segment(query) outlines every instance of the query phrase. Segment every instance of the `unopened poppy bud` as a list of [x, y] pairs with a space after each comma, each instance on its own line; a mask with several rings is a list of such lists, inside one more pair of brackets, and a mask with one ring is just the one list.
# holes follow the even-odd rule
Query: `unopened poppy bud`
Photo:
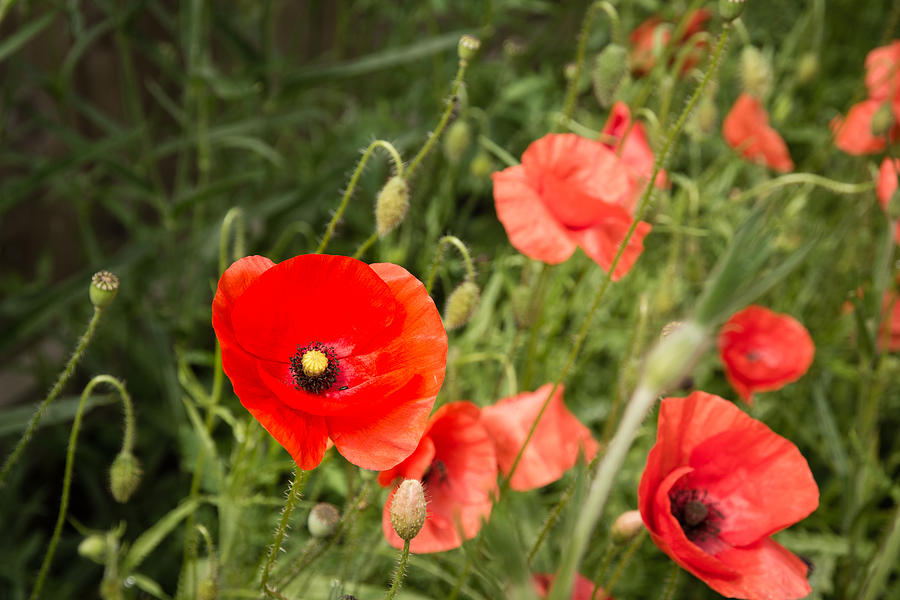
[[808, 83], [814, 78], [818, 71], [819, 63], [816, 53], [808, 52], [801, 56], [797, 64], [796, 71], [797, 80], [802, 84]]
[[471, 35], [466, 34], [460, 37], [458, 44], [458, 55], [460, 60], [468, 62], [472, 59], [480, 48], [481, 42], [479, 39]]
[[377, 195], [375, 214], [378, 237], [384, 237], [405, 219], [409, 205], [409, 188], [406, 180], [398, 176], [392, 176]]
[[705, 347], [708, 340], [707, 329], [692, 320], [680, 324], [676, 329], [664, 337], [651, 351], [646, 360], [643, 376], [643, 385], [656, 392], [662, 392], [671, 388], [679, 383], [688, 372]]
[[119, 280], [117, 276], [106, 270], [96, 272], [92, 277], [89, 293], [90, 299], [94, 306], [101, 309], [111, 304], [115, 297], [119, 286]]
[[390, 509], [390, 518], [393, 528], [400, 538], [406, 541], [412, 540], [419, 532], [423, 526], [426, 518], [426, 504], [423, 487], [420, 481], [412, 479], [407, 479], [402, 482], [395, 492]]
[[472, 133], [470, 125], [465, 120], [461, 119], [454, 122], [448, 129], [443, 140], [443, 148], [445, 156], [451, 164], [457, 164], [471, 145], [472, 137]]
[[477, 308], [480, 297], [480, 289], [473, 281], [467, 280], [456, 287], [447, 299], [444, 315], [444, 325], [446, 330], [450, 331], [467, 323], [474, 313]]
[[336, 531], [340, 521], [340, 514], [338, 508], [334, 505], [330, 503], [318, 503], [312, 509], [309, 514], [307, 523], [310, 534], [314, 537], [319, 538], [326, 538], [332, 536]]
[[109, 476], [110, 489], [115, 500], [121, 503], [127, 502], [138, 486], [140, 482], [142, 474], [142, 470], [139, 462], [132, 453], [123, 451], [118, 454], [110, 467]]
[[744, 7], [744, 0], [719, 0], [718, 7], [721, 18], [726, 22], [730, 22], [738, 18], [742, 14]]
[[594, 94], [599, 104], [605, 108], [610, 107], [628, 71], [627, 56], [627, 50], [619, 44], [610, 43], [596, 57], [594, 68], [591, 75]]
[[614, 542], [621, 543], [634, 539], [645, 527], [641, 516], [639, 510], [629, 510], [618, 516], [614, 521], [611, 528], [611, 535]]
[[489, 177], [495, 170], [493, 161], [490, 155], [484, 151], [479, 151], [472, 160], [469, 166], [469, 171], [472, 176], [480, 179]]
[[890, 102], [884, 102], [873, 115], [870, 126], [872, 135], [876, 137], [887, 135], [894, 122], [894, 117], [891, 104]]
[[690, 120], [690, 131], [696, 138], [702, 138], [709, 135], [716, 129], [718, 117], [718, 111], [714, 99], [710, 96], [704, 95], [698, 103], [697, 108], [691, 115]]
[[79, 555], [99, 564], [104, 564], [106, 559], [107, 545], [106, 536], [99, 534], [91, 534], [82, 540], [79, 545], [77, 550]]
[[213, 577], [206, 577], [200, 581], [197, 589], [196, 600], [218, 600], [218, 588], [217, 583]]
[[766, 97], [770, 91], [773, 77], [770, 63], [766, 56], [756, 48], [752, 46], [745, 46], [741, 55], [741, 76], [744, 88], [747, 93], [757, 99], [762, 99]]

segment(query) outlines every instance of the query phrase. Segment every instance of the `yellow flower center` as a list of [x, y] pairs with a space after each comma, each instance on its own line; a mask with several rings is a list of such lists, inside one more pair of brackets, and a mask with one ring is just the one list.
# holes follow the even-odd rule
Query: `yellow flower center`
[[318, 377], [327, 369], [329, 362], [326, 354], [318, 350], [309, 350], [302, 355], [301, 362], [304, 374], [310, 377]]

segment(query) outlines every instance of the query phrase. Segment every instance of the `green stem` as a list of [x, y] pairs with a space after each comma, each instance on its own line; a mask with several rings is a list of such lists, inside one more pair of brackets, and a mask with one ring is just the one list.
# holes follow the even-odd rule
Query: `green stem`
[[631, 541], [610, 579], [603, 588], [604, 592], [608, 596], [627, 566], [630, 562], [646, 537], [646, 531], [643, 531]]
[[[59, 512], [53, 533], [46, 553], [30, 597], [33, 600], [39, 598], [42, 588], [59, 540], [67, 511], [70, 491], [76, 446], [85, 404], [94, 387], [101, 383], [111, 384], [118, 391], [126, 406], [126, 415], [130, 412], [130, 401], [123, 385], [120, 381], [108, 375], [99, 375], [90, 380], [82, 393], [72, 427], [68, 445]], [[126, 422], [126, 444], [130, 444], [131, 433]]]
[[330, 240], [336, 226], [343, 214], [356, 187], [366, 164], [376, 148], [381, 148], [388, 152], [394, 164], [397, 176], [404, 177], [404, 170], [402, 160], [399, 154], [392, 144], [383, 140], [374, 140], [366, 149], [351, 177], [350, 181], [342, 197], [338, 208], [329, 224], [316, 252], [318, 254], [322, 253]]
[[668, 578], [667, 583], [660, 600], [673, 600], [677, 589], [681, 571], [681, 567], [673, 561], [670, 574]]
[[309, 471], [303, 471], [297, 466], [295, 470], [294, 478], [286, 498], [278, 528], [276, 529], [273, 541], [266, 559], [262, 574], [261, 583], [262, 590], [268, 590], [268, 580], [270, 572], [276, 558], [281, 550], [282, 544], [290, 517], [294, 509], [297, 500], [302, 492], [304, 486], [308, 476]]
[[42, 416], [48, 407], [59, 395], [66, 384], [73, 374], [76, 366], [82, 356], [96, 329], [102, 310], [95, 306], [93, 315], [84, 333], [79, 340], [73, 353], [51, 390], [41, 403], [29, 422], [24, 433], [11, 454], [7, 457], [0, 472], [0, 487], [1, 489], [10, 470], [17, 461], [32, 437]]
[[470, 353], [454, 361], [456, 365], [460, 365], [488, 360], [495, 360], [501, 363], [504, 369], [508, 387], [508, 396], [513, 396], [517, 394], [517, 379], [514, 365], [508, 356], [502, 353], [479, 352]]
[[835, 181], [822, 176], [809, 173], [792, 173], [770, 180], [743, 192], [732, 198], [730, 202], [739, 202], [759, 196], [781, 187], [794, 184], [808, 184], [822, 187], [839, 194], [859, 194], [871, 191], [874, 186], [874, 182], [852, 183], [847, 183]]
[[[605, 575], [614, 554], [618, 546], [610, 541], [609, 541], [603, 556], [595, 578], [594, 579], [594, 588], [591, 596], [591, 600], [595, 600], [601, 588], [601, 583]], [[608, 597], [608, 594], [604, 593], [604, 598]]]
[[484, 135], [478, 135], [478, 141], [484, 148], [503, 162], [509, 167], [518, 165], [519, 161], [507, 151], [492, 140]]
[[398, 565], [395, 571], [393, 581], [390, 589], [386, 597], [386, 600], [393, 600], [394, 597], [401, 584], [405, 574], [407, 566], [410, 546], [410, 540], [405, 540]]
[[360, 259], [363, 254], [379, 239], [377, 232], [370, 235], [370, 237], [365, 240], [353, 254], [353, 258]]
[[443, 250], [446, 245], [451, 244], [457, 248], [464, 262], [467, 273], [466, 279], [470, 281], [474, 280], [475, 276], [474, 266], [466, 246], [460, 239], [452, 235], [445, 235], [438, 242], [438, 247], [430, 267], [428, 276], [425, 284], [426, 292], [430, 294], [439, 265], [443, 257]]
[[[228, 211], [223, 219], [219, 237], [219, 275], [221, 275], [231, 263], [237, 260], [245, 255], [245, 222], [243, 210], [239, 207], [232, 207]], [[231, 236], [232, 227], [235, 229], [233, 250], [229, 259], [228, 247], [228, 243]]]
[[454, 80], [451, 86], [451, 91], [450, 98], [438, 124], [434, 131], [429, 136], [425, 143], [409, 164], [406, 177], [407, 181], [411, 181], [413, 176], [425, 157], [435, 144], [449, 122], [452, 115], [468, 64], [468, 60], [460, 59], [458, 69]]
[[587, 41], [597, 12], [602, 8], [613, 18], [613, 34], [618, 30], [618, 23], [616, 11], [608, 2], [593, 2], [588, 8], [584, 17], [578, 39], [575, 62], [575, 71], [568, 82], [562, 115], [562, 120], [567, 121], [573, 117], [577, 96], [578, 88], [584, 66]]
[[883, 597], [884, 587], [890, 573], [896, 568], [898, 557], [900, 553], [900, 504], [895, 509], [890, 531], [881, 547], [881, 550], [876, 559], [876, 563], [859, 596], [859, 600], [872, 600]]

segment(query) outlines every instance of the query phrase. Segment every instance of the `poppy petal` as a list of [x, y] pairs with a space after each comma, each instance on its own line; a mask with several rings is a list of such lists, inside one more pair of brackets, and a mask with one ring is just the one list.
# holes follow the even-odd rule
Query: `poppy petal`
[[309, 470], [318, 466], [324, 455], [328, 438], [325, 422], [323, 418], [291, 409], [276, 401], [254, 401], [246, 402], [242, 397], [242, 403], [247, 409], [284, 449], [289, 452], [300, 469]]
[[432, 441], [427, 435], [424, 435], [421, 440], [415, 451], [402, 462], [394, 467], [380, 472], [378, 476], [378, 482], [383, 487], [389, 487], [397, 478], [408, 479], [416, 479], [421, 480], [430, 466], [434, 458], [436, 450]]
[[868, 53], [865, 60], [865, 68], [866, 72], [865, 81], [870, 99], [882, 101], [896, 98], [900, 92], [900, 41], [895, 41], [888, 45], [875, 48]]
[[886, 145], [885, 136], [873, 136], [872, 131], [872, 119], [881, 106], [883, 102], [869, 99], [853, 105], [844, 118], [837, 117], [830, 123], [830, 127], [835, 136], [835, 146], [846, 153], [856, 155], [868, 154], [882, 151]]
[[537, 192], [532, 188], [522, 165], [518, 165], [493, 174], [495, 207], [499, 218], [505, 229], [511, 244], [520, 252], [531, 258], [551, 264], [561, 263], [570, 257], [576, 245], [546, 207]]
[[[601, 268], [608, 272], [619, 248], [631, 226], [633, 220], [623, 208], [618, 215], [605, 219], [593, 227], [572, 233], [573, 237], [589, 257], [595, 261]], [[643, 240], [652, 228], [650, 224], [639, 221], [612, 276], [612, 281], [617, 281], [628, 273], [643, 251]]]
[[731, 565], [740, 572], [741, 578], [734, 580], [703, 579], [716, 591], [726, 597], [743, 598], [781, 598], [786, 600], [803, 598], [810, 594], [812, 590], [807, 579], [808, 567], [801, 559], [770, 538], [766, 538], [748, 547], [730, 548], [720, 553], [718, 557], [723, 563]]
[[723, 121], [723, 136], [728, 145], [740, 152], [741, 156], [749, 160], [761, 162], [776, 170], [784, 172], [793, 170], [794, 165], [785, 142], [777, 132], [769, 126], [769, 116], [758, 100], [743, 92], [737, 100]]

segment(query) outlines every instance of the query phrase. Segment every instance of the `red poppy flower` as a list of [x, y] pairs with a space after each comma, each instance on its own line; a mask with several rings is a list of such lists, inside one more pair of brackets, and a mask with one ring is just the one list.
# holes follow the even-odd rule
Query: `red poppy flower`
[[[559, 385], [555, 392], [522, 456], [510, 483], [511, 488], [518, 491], [526, 491], [542, 487], [558, 479], [573, 466], [582, 454], [588, 462], [597, 453], [598, 445], [591, 433], [566, 407], [563, 398], [563, 386]], [[527, 392], [503, 399], [493, 405], [482, 408], [482, 422], [495, 443], [499, 470], [507, 475], [541, 408], [552, 388], [552, 384], [546, 384], [534, 392]]]
[[881, 350], [893, 352], [900, 350], [900, 296], [894, 291], [884, 292], [882, 306], [882, 319], [878, 339], [878, 345]]
[[649, 453], [638, 491], [639, 510], [655, 544], [676, 562], [725, 597], [766, 600], [803, 598], [812, 591], [806, 579], [808, 565], [769, 537], [808, 515], [817, 507], [819, 492], [809, 468], [796, 446], [726, 400], [703, 392], [696, 392], [685, 398], [666, 398], [661, 402], [656, 443]]
[[[882, 208], [885, 212], [890, 213], [889, 206], [890, 201], [898, 186], [898, 177], [900, 177], [900, 159], [895, 159], [885, 158], [880, 166], [879, 175], [876, 186], [876, 193]], [[895, 238], [900, 244], [900, 220], [898, 220], [895, 233]]]
[[[574, 583], [572, 592], [570, 596], [571, 600], [613, 600], [611, 596], [606, 595], [602, 588], [598, 589], [595, 597], [594, 593], [595, 587], [593, 582], [580, 574], [576, 573], [576, 578]], [[546, 598], [555, 576], [548, 574], [536, 574], [532, 576], [532, 583], [540, 598]]]
[[[670, 43], [672, 31], [672, 25], [665, 22], [658, 16], [651, 16], [635, 28], [630, 35], [631, 53], [629, 59], [629, 64], [632, 72], [637, 75], [643, 75], [650, 71], [655, 65], [658, 53], [657, 44], [661, 50]], [[711, 16], [710, 10], [700, 9], [692, 12], [688, 18], [686, 27], [682, 35], [678, 38], [677, 45], [682, 46], [688, 43], [692, 43], [693, 47], [688, 56], [682, 64], [680, 75], [684, 74], [697, 65], [702, 58], [703, 50], [707, 46], [705, 42], [689, 42], [690, 38], [705, 29], [705, 25]], [[674, 55], [670, 60], [669, 65], [676, 59]]]
[[[389, 486], [396, 478], [422, 480], [428, 502], [428, 513], [422, 530], [411, 540], [410, 551], [417, 553], [439, 552], [459, 547], [464, 540], [474, 537], [490, 514], [497, 485], [497, 467], [494, 446], [481, 421], [479, 407], [469, 402], [454, 402], [443, 406], [433, 414], [416, 450], [402, 463], [379, 474], [378, 481], [383, 486]], [[389, 544], [396, 548], [403, 548], [403, 542], [391, 526], [389, 509], [393, 491], [383, 510], [383, 532]]]
[[[873, 119], [878, 111], [885, 105], [885, 101], [869, 99], [853, 105], [845, 117], [835, 117], [830, 123], [830, 127], [835, 137], [835, 145], [841, 150], [849, 154], [858, 155], [874, 153], [883, 151], [886, 146], [886, 141], [895, 142], [900, 136], [900, 123], [895, 122], [889, 128], [886, 135], [873, 135]], [[900, 114], [900, 102], [893, 102], [892, 109], [894, 115]]]
[[762, 163], [776, 170], [784, 172], [793, 170], [794, 166], [785, 143], [779, 134], [769, 126], [769, 116], [758, 100], [743, 92], [738, 98], [723, 122], [723, 136], [728, 145], [740, 152], [741, 156], [751, 161]]
[[[632, 184], [637, 189], [643, 189], [643, 185], [652, 176], [654, 164], [654, 155], [647, 141], [643, 124], [636, 120], [632, 126], [630, 111], [627, 105], [623, 102], [616, 102], [613, 106], [607, 121], [602, 130], [602, 143], [617, 153], [621, 158], [628, 170], [628, 174]], [[656, 187], [663, 187], [667, 184], [665, 171], [661, 169], [658, 174], [655, 183]], [[632, 205], [628, 210], [634, 210]]]
[[397, 464], [415, 450], [444, 377], [447, 340], [437, 309], [422, 284], [402, 267], [385, 263], [369, 265], [345, 256], [302, 255], [277, 264], [259, 255], [239, 259], [222, 274], [213, 303], [212, 323], [221, 346], [223, 367], [243, 405], [293, 457], [300, 469], [312, 469], [320, 463], [329, 439], [347, 460], [366, 469], [384, 469]]
[[868, 53], [865, 62], [866, 75], [865, 80], [869, 98], [875, 100], [896, 99], [900, 98], [900, 39], [886, 46], [875, 48]]
[[719, 355], [725, 367], [726, 377], [744, 401], [751, 405], [753, 392], [776, 390], [800, 378], [808, 369], [812, 362], [815, 350], [812, 339], [804, 326], [789, 315], [777, 313], [758, 305], [752, 305], [734, 314], [721, 328], [718, 339]]
[[[553, 264], [565, 261], [578, 245], [605, 270], [609, 269], [621, 243], [634, 220], [629, 209], [634, 203], [634, 194], [639, 193], [630, 182], [623, 161], [602, 143], [572, 134], [549, 134], [531, 144], [522, 156], [522, 163], [493, 174], [495, 207], [512, 245], [531, 258]], [[643, 239], [652, 227], [647, 223], [639, 222], [612, 277], [616, 281], [627, 273], [643, 250]]]

